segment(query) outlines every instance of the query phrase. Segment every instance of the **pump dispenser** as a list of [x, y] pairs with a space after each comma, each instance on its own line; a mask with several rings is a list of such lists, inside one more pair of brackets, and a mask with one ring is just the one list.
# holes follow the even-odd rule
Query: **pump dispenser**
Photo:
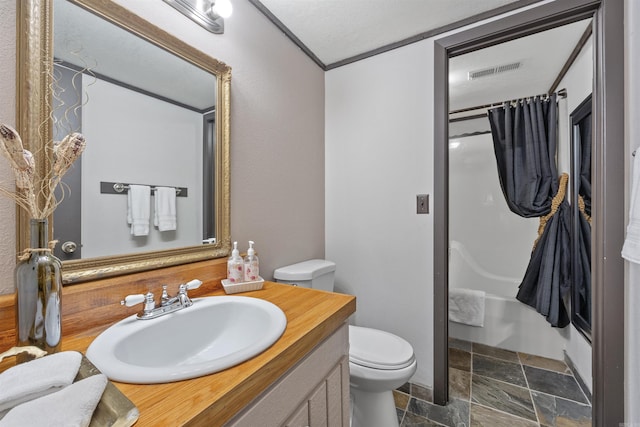
[[237, 248], [237, 241], [233, 243], [233, 249], [231, 255], [228, 260], [227, 267], [227, 278], [230, 283], [240, 283], [244, 281], [244, 265], [242, 257], [240, 257], [239, 252]]
[[254, 243], [253, 241], [249, 241], [249, 248], [247, 252], [247, 255], [244, 260], [244, 281], [254, 281], [259, 280], [259, 262], [258, 258], [255, 254], [255, 251], [253, 247]]

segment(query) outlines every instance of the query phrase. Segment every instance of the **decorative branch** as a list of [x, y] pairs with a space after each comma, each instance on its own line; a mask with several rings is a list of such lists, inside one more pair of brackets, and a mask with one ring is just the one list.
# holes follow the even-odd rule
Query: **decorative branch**
[[0, 154], [7, 159], [14, 172], [17, 190], [11, 191], [5, 188], [0, 188], [0, 193], [12, 199], [29, 214], [31, 218], [42, 219], [49, 217], [63, 198], [56, 199], [55, 191], [63, 176], [84, 151], [86, 144], [84, 136], [78, 133], [67, 135], [62, 141], [53, 143], [53, 165], [47, 176], [43, 177], [38, 176], [35, 168], [36, 160], [34, 155], [23, 147], [22, 141], [18, 133], [8, 125], [0, 124]]

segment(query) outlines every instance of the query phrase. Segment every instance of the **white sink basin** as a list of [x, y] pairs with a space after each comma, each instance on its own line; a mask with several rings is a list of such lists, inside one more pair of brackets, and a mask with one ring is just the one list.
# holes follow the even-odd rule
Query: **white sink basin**
[[198, 377], [223, 370], [248, 360], [270, 347], [283, 334], [287, 321], [283, 311], [274, 304], [257, 298], [237, 296], [218, 296], [193, 299], [193, 306], [155, 319], [139, 320], [133, 315], [111, 326], [97, 337], [88, 348], [86, 357], [111, 380], [130, 383], [146, 384], [171, 382]]

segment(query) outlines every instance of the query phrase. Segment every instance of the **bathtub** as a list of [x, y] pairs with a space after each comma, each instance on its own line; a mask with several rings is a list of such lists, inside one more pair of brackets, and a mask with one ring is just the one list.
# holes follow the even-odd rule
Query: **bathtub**
[[470, 326], [451, 321], [449, 321], [449, 337], [485, 344], [514, 351], [563, 360], [566, 341], [563, 330], [551, 327], [543, 316], [530, 307], [515, 299], [521, 278], [500, 276], [485, 270], [474, 259], [462, 243], [451, 240], [449, 252], [449, 289], [462, 288], [485, 291], [485, 318], [483, 327]]

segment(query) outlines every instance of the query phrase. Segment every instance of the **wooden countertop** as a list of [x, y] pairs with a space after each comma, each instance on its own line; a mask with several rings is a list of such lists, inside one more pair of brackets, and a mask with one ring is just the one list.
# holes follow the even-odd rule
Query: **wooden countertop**
[[[347, 295], [325, 292], [269, 282], [265, 282], [263, 290], [242, 293], [237, 295], [257, 297], [278, 305], [284, 312], [288, 321], [286, 329], [281, 338], [271, 347], [251, 360], [218, 373], [194, 379], [165, 384], [139, 385], [113, 382], [140, 410], [140, 417], [135, 426], [221, 426], [262, 392], [346, 321], [355, 310], [355, 297]], [[73, 350], [85, 352], [91, 342], [105, 327], [101, 327], [63, 337], [63, 350]], [[223, 290], [215, 290], [208, 295], [225, 295]]]

